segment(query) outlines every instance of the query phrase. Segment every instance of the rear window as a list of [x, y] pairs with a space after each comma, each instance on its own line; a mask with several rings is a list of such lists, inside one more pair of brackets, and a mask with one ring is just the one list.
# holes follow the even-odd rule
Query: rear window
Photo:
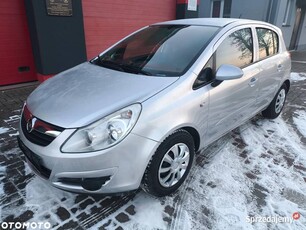
[[277, 34], [273, 31], [269, 29], [263, 28], [256, 28], [257, 35], [258, 39], [259, 49], [259, 58], [260, 60], [276, 54], [278, 53], [279, 49], [279, 39]]
[[151, 26], [140, 31], [121, 42], [104, 54], [93, 60], [92, 63], [121, 71], [130, 72], [155, 76], [180, 76], [186, 72], [206, 47], [209, 42], [219, 29], [218, 27], [204, 26], [168, 25], [159, 25], [155, 26]]

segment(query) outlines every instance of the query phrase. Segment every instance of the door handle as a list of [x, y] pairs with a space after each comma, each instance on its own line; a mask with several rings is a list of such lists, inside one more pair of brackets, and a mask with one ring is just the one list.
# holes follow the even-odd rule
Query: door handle
[[283, 70], [284, 66], [281, 64], [280, 63], [277, 67], [277, 71], [279, 71], [279, 72]]
[[258, 79], [254, 77], [252, 77], [249, 83], [250, 88], [251, 87], [255, 86], [256, 83]]

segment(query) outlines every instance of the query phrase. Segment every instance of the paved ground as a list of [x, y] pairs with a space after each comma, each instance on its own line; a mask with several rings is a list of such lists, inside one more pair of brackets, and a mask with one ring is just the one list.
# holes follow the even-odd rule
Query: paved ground
[[[16, 138], [18, 134], [17, 127], [20, 112], [23, 101], [37, 85], [0, 91], [0, 222], [25, 222], [29, 221], [50, 222], [53, 229], [196, 229], [306, 229], [306, 157], [306, 128], [302, 125], [306, 123], [306, 75], [301, 74], [296, 81], [292, 81], [292, 88], [288, 97], [287, 105], [280, 118], [274, 121], [267, 121], [258, 116], [219, 140], [201, 153], [197, 158], [195, 166], [189, 178], [180, 191], [167, 198], [158, 199], [151, 197], [140, 191], [115, 197], [77, 195], [61, 191], [51, 187], [33, 174], [24, 162], [24, 158], [17, 146]], [[247, 226], [246, 216], [270, 215], [291, 216], [296, 210], [301, 214], [301, 218], [292, 225], [255, 224]], [[306, 52], [292, 53], [292, 61], [293, 72], [306, 73]]]
[[293, 52], [291, 53], [292, 63], [292, 70], [299, 73], [301, 72], [305, 73], [306, 71], [306, 51], [301, 51], [297, 52]]

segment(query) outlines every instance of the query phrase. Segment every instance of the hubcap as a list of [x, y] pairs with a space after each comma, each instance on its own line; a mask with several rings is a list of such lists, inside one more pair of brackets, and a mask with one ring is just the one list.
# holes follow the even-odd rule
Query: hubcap
[[275, 107], [275, 111], [276, 113], [280, 113], [280, 112], [282, 109], [284, 105], [286, 94], [286, 93], [285, 89], [282, 89], [279, 93], [277, 97]]
[[174, 185], [179, 182], [180, 179], [185, 175], [187, 167], [188, 167], [190, 156], [189, 149], [187, 145], [183, 143], [178, 143], [171, 147], [164, 156], [162, 160], [159, 168], [158, 175], [159, 183], [164, 187], [170, 187]]

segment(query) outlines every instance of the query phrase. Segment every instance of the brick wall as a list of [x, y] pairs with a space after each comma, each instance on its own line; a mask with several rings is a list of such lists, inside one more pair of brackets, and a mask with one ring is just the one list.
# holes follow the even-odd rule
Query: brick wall
[[120, 0], [82, 0], [83, 7], [84, 23], [86, 46], [88, 59], [92, 58], [104, 50], [117, 41], [134, 31], [146, 25], [157, 22], [175, 19], [176, 9], [176, 0], [128, 0], [124, 1]]

